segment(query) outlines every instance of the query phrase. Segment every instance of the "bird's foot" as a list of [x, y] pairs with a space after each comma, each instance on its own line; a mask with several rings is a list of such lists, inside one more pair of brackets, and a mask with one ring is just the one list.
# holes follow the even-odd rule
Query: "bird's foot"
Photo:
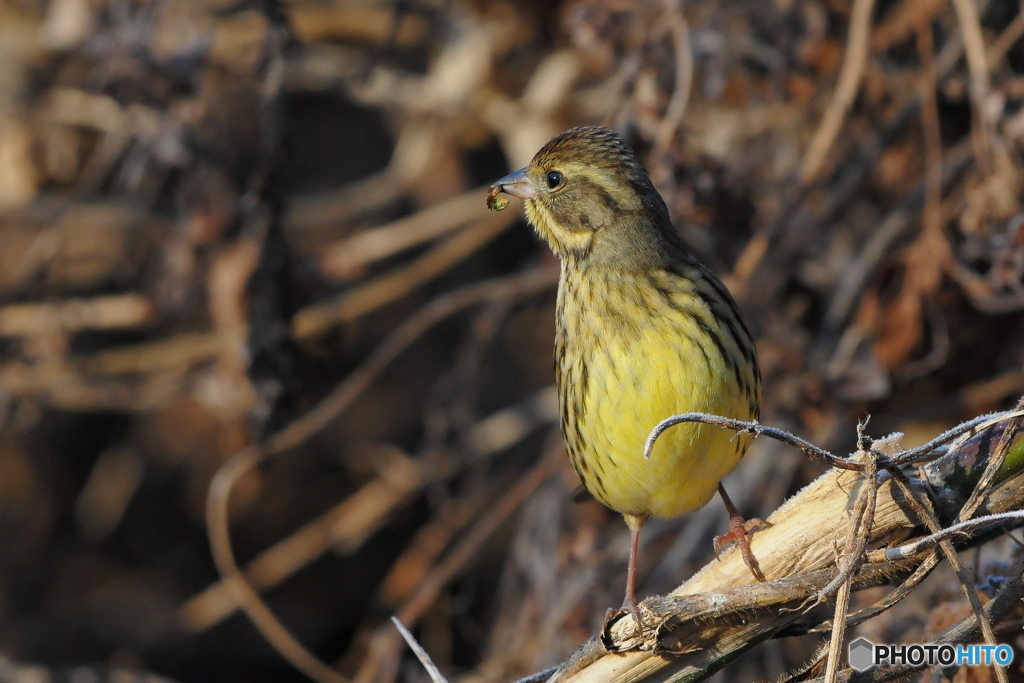
[[716, 558], [720, 560], [720, 550], [731, 543], [735, 543], [740, 550], [744, 561], [757, 581], [762, 582], [767, 581], [750, 547], [749, 538], [758, 531], [769, 528], [772, 524], [758, 518], [747, 520], [740, 516], [730, 516], [730, 531], [725, 534], [716, 536], [713, 541], [714, 550]]
[[612, 637], [611, 628], [620, 619], [628, 615], [632, 616], [637, 628], [636, 635], [641, 641], [644, 637], [645, 631], [641, 611], [635, 599], [631, 602], [627, 599], [620, 608], [609, 608], [606, 613], [601, 631], [601, 641], [609, 651], [620, 651], [621, 645]]

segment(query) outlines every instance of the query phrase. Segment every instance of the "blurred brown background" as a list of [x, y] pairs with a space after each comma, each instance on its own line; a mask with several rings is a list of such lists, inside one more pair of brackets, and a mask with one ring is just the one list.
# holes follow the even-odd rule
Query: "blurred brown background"
[[[902, 430], [913, 445], [976, 413], [1010, 407], [1024, 390], [1024, 225], [1021, 184], [1024, 131], [1024, 17], [1017, 3], [978, 0], [404, 1], [3, 0], [0, 20], [0, 681], [28, 681], [33, 675], [156, 676], [179, 681], [305, 680], [264, 641], [218, 585], [204, 526], [205, 497], [213, 473], [238, 450], [291, 425], [302, 437], [237, 483], [230, 507], [234, 547], [275, 614], [314, 653], [362, 682], [424, 676], [386, 619], [397, 612], [448, 675], [461, 680], [505, 681], [557, 663], [598, 626], [607, 607], [617, 604], [625, 567], [626, 531], [617, 514], [569, 498], [577, 482], [561, 451], [550, 384], [555, 262], [522, 221], [519, 202], [500, 214], [487, 213], [483, 186], [525, 163], [550, 136], [572, 125], [598, 123], [617, 128], [640, 153], [689, 244], [734, 290], [756, 335], [765, 379], [764, 420], [840, 452], [852, 451], [856, 422], [869, 413], [871, 435]], [[718, 502], [684, 520], [649, 525], [641, 557], [641, 594], [667, 591], [711, 558], [711, 537], [727, 526]], [[727, 485], [744, 513], [763, 516], [822, 469], [774, 443], [759, 441]], [[938, 572], [905, 604], [858, 633], [915, 643], [968, 608], [951, 576]], [[807, 658], [819, 641], [805, 638], [767, 643], [734, 665], [725, 680], [771, 679]], [[998, 576], [1014, 547], [1003, 543], [965, 559], [981, 577]], [[294, 422], [319, 404], [321, 423]]]

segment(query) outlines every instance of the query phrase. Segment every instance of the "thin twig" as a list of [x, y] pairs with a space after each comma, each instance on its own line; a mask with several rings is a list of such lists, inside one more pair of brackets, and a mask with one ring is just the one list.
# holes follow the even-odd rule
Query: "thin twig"
[[[836, 603], [828, 651], [825, 678], [826, 683], [835, 683], [838, 674], [853, 579], [864, 563], [865, 553], [873, 524], [879, 483], [877, 475], [878, 453], [873, 450], [862, 450], [865, 466], [863, 477], [863, 485], [857, 499], [848, 530], [844, 548], [837, 563], [838, 575], [815, 596], [817, 601], [826, 600], [837, 585]], [[864, 422], [858, 425], [858, 431], [862, 430]]]
[[[751, 434], [755, 437], [764, 435], [796, 448], [813, 459], [834, 467], [854, 471], [864, 471], [864, 464], [837, 456], [787, 431], [766, 426], [754, 421], [744, 421], [703, 413], [694, 412], [674, 415], [663, 420], [654, 427], [649, 435], [644, 448], [645, 459], [649, 459], [656, 441], [667, 429], [682, 423], [695, 422], [733, 430], [739, 433]], [[985, 414], [960, 424], [919, 447], [903, 451], [891, 457], [881, 459], [878, 466], [881, 470], [899, 467], [931, 454], [940, 446], [975, 429], [980, 430], [1009, 418], [1024, 418], [1024, 409], [1011, 412]]]
[[869, 36], [874, 0], [855, 0], [851, 14], [848, 42], [843, 63], [835, 92], [808, 148], [801, 165], [800, 174], [801, 181], [806, 184], [816, 180], [826, 157], [858, 92], [869, 49]]
[[409, 293], [425, 282], [445, 272], [453, 265], [462, 260], [494, 239], [515, 221], [515, 216], [512, 212], [492, 214], [454, 234], [417, 259], [358, 286], [334, 300], [305, 308], [294, 317], [292, 326], [295, 337], [301, 339], [320, 334], [332, 327], [355, 319]]
[[69, 333], [88, 329], [101, 330], [132, 328], [150, 325], [154, 320], [154, 307], [149, 297], [133, 293], [94, 297], [89, 299], [66, 298], [56, 302], [38, 302], [11, 304], [0, 308], [0, 336], [22, 336], [59, 331]]
[[483, 187], [468, 191], [460, 195], [384, 225], [360, 232], [337, 242], [320, 247], [318, 251], [318, 260], [323, 274], [328, 277], [337, 278], [349, 277], [360, 268], [374, 262], [384, 259], [451, 232], [481, 215], [482, 198], [488, 189]]
[[[982, 605], [973, 584], [964, 569], [955, 548], [949, 539], [939, 540], [939, 547], [946, 559], [956, 574], [966, 597], [976, 617], [981, 625], [987, 644], [996, 645], [994, 632], [990, 623], [984, 614]], [[941, 532], [941, 526], [927, 498], [916, 493], [905, 475], [899, 469], [895, 469], [890, 472], [895, 481], [905, 495], [907, 502], [911, 505], [933, 534]], [[1006, 683], [1005, 672], [1001, 674], [997, 671], [997, 677], [1001, 683]], [[922, 479], [927, 484], [927, 479]]]
[[1000, 440], [993, 451], [987, 463], [983, 473], [967, 501], [958, 515], [958, 520], [962, 521], [972, 516], [982, 504], [989, 494], [1008, 452], [1024, 422], [1024, 396], [1018, 402], [1015, 408], [1015, 412], [1007, 416], [1010, 420], [1005, 427]]
[[263, 455], [257, 447], [250, 447], [232, 457], [216, 474], [211, 483], [208, 495], [206, 512], [211, 551], [226, 588], [233, 598], [246, 613], [254, 625], [280, 655], [304, 674], [318, 682], [347, 683], [347, 678], [321, 660], [301, 644], [277, 618], [247, 581], [238, 567], [230, 542], [227, 506], [231, 490], [242, 475], [249, 471], [262, 459]]
[[992, 170], [992, 142], [991, 118], [987, 112], [987, 101], [990, 89], [990, 84], [987, 54], [979, 15], [973, 0], [953, 0], [963, 41], [970, 77], [970, 85], [969, 90], [974, 120], [972, 128], [976, 159], [983, 175], [987, 176]]
[[[907, 597], [935, 568], [939, 561], [939, 554], [937, 549], [923, 561], [900, 586], [875, 603], [859, 610], [848, 616], [845, 623], [847, 628], [863, 623], [890, 609]], [[825, 633], [831, 631], [831, 620], [807, 629], [806, 633]], [[870, 551], [868, 557], [869, 566], [871, 566]]]
[[966, 536], [969, 532], [992, 525], [1018, 520], [1024, 521], [1024, 510], [1015, 510], [978, 517], [963, 521], [945, 528], [938, 532], [904, 545], [886, 549], [869, 550], [867, 558], [869, 562], [891, 561], [910, 558], [935, 547], [942, 541], [960, 536]]
[[976, 430], [979, 432], [1004, 420], [1024, 418], [1024, 410], [1019, 409], [1013, 411], [989, 413], [972, 419], [950, 429], [924, 444], [918, 447], [904, 451], [881, 463], [880, 468], [887, 469], [894, 467], [901, 467], [931, 454], [940, 446], [952, 441], [960, 436]]
[[400, 633], [407, 644], [412, 649], [434, 683], [447, 683], [447, 679], [443, 676], [428, 654], [416, 640], [412, 634], [402, 623], [397, 617], [392, 616], [391, 620], [395, 627]]
[[1011, 22], [1005, 26], [1003, 31], [996, 40], [992, 41], [987, 50], [987, 64], [992, 65], [1003, 60], [1008, 52], [1013, 46], [1024, 34], [1024, 11], [1018, 8], [1018, 12]]
[[693, 58], [688, 25], [677, 0], [671, 0], [666, 15], [669, 30], [672, 37], [675, 54], [675, 81], [672, 95], [655, 135], [652, 147], [655, 154], [664, 154], [668, 149], [685, 113], [692, 85], [693, 73]]
[[832, 466], [855, 471], [863, 471], [863, 464], [841, 458], [809, 442], [786, 431], [762, 425], [755, 421], [744, 421], [705, 413], [693, 412], [671, 416], [658, 423], [652, 430], [645, 443], [644, 457], [649, 460], [657, 439], [668, 429], [682, 423], [694, 422], [706, 424], [756, 436], [765, 435], [792, 446], [800, 450], [810, 457]]

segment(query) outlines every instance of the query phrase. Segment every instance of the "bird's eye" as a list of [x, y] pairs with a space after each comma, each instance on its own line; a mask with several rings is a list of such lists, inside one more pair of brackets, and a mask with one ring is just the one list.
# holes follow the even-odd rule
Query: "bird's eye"
[[564, 182], [564, 176], [560, 171], [552, 170], [546, 174], [546, 179], [549, 189], [555, 189]]

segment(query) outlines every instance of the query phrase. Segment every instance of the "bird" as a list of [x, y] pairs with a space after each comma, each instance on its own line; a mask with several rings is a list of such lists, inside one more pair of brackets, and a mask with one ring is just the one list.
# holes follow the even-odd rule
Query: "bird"
[[663, 433], [645, 459], [645, 443], [652, 429], [665, 418], [679, 413], [700, 412], [754, 422], [760, 417], [761, 381], [755, 343], [735, 300], [722, 282], [688, 250], [671, 222], [668, 208], [635, 152], [615, 132], [599, 126], [582, 126], [558, 134], [536, 153], [529, 165], [498, 180], [489, 187], [487, 206], [500, 211], [510, 203], [502, 194], [523, 199], [527, 220], [560, 261], [554, 359], [561, 428], [567, 454], [585, 489], [598, 501], [622, 515], [631, 533], [624, 606], [643, 629], [636, 598], [636, 566], [640, 530], [647, 518], [672, 519], [700, 509], [719, 491], [730, 518], [730, 532], [714, 539], [716, 557], [723, 542], [735, 542], [755, 579], [765, 581], [747, 537], [768, 523], [742, 518], [721, 483], [746, 453], [752, 437], [705, 424], [683, 423]]

